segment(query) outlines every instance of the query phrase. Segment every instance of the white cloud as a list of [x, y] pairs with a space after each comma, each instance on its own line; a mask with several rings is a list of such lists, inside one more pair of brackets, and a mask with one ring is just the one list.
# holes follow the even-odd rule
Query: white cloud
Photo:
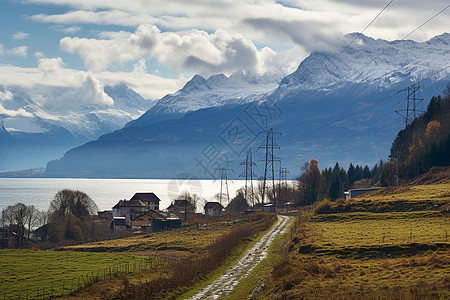
[[20, 32], [16, 32], [18, 33], [13, 34], [12, 38], [15, 40], [20, 40], [27, 39], [29, 37], [29, 33]]
[[0, 89], [0, 101], [7, 101], [12, 100], [14, 95], [13, 94], [12, 92], [6, 89], [5, 89], [3, 93]]
[[140, 59], [139, 62], [133, 65], [133, 72], [142, 73], [146, 73], [147, 68], [146, 64], [146, 60], [144, 59]]
[[75, 26], [68, 26], [56, 25], [52, 27], [52, 28], [58, 31], [62, 32], [66, 34], [74, 34], [81, 30], [81, 27], [79, 26], [73, 25]]
[[114, 72], [103, 71], [94, 74], [104, 85], [115, 84], [122, 82], [125, 82], [128, 86], [147, 99], [157, 99], [161, 98], [167, 94], [173, 93], [182, 87], [192, 76], [191, 74], [185, 76], [182, 74], [176, 79], [165, 78], [152, 74], [137, 72]]
[[4, 48], [2, 44], [0, 44], [0, 56], [12, 56], [27, 57], [27, 55], [28, 47], [26, 46], [14, 47], [16, 48], [8, 49]]
[[[258, 50], [251, 40], [247, 39], [240, 35], [227, 33], [225, 30], [219, 29], [212, 33], [201, 30], [193, 30], [181, 32], [161, 32], [155, 25], [143, 24], [138, 27], [134, 33], [124, 32], [104, 32], [99, 35], [100, 39], [89, 39], [74, 37], [65, 37], [60, 41], [61, 49], [69, 53], [78, 55], [83, 59], [86, 66], [95, 71], [107, 69], [112, 66], [149, 57], [155, 58], [166, 68], [179, 71], [187, 70], [207, 76], [216, 73], [224, 73], [229, 74], [237, 70], [242, 70], [246, 72], [259, 73], [286, 71], [288, 69], [292, 70], [292, 62], [299, 62], [300, 55], [294, 58], [290, 56], [285, 60], [275, 57], [279, 56], [276, 52], [268, 47]], [[272, 66], [272, 62], [284, 63], [284, 65]], [[295, 53], [280, 51], [284, 54], [288, 53], [292, 55]]]
[[79, 55], [83, 59], [85, 64], [95, 71], [104, 69], [113, 64], [119, 64], [139, 58], [139, 50], [135, 47], [129, 47], [128, 41], [122, 38], [118, 38], [113, 40], [101, 39], [102, 40], [73, 37], [75, 38], [65, 37], [60, 42], [61, 49], [66, 52]]
[[19, 117], [17, 116], [26, 117], [33, 117], [33, 115], [22, 108], [20, 108], [17, 110], [11, 110], [4, 108], [2, 104], [0, 104], [0, 117], [4, 118], [7, 117]]
[[[167, 31], [174, 31], [198, 29], [213, 32], [220, 28], [234, 35], [239, 34], [256, 43], [274, 48], [272, 42], [277, 41], [287, 43], [293, 40], [307, 49], [311, 49], [315, 40], [311, 38], [302, 38], [310, 33], [325, 38], [332, 34], [343, 35], [350, 32], [357, 32], [363, 29], [380, 11], [389, 2], [377, 0], [360, 1], [356, 0], [291, 0], [277, 1], [273, 0], [255, 1], [227, 0], [216, 1], [194, 0], [190, 1], [176, 0], [153, 0], [139, 1], [117, 0], [113, 1], [103, 0], [28, 0], [29, 2], [61, 5], [71, 7], [65, 14], [40, 14], [29, 17], [35, 21], [59, 24], [89, 24], [130, 26], [135, 27], [146, 23], [155, 25]], [[370, 35], [375, 38], [398, 39], [446, 6], [439, 0], [411, 0], [409, 1], [394, 1], [382, 15], [370, 28]], [[413, 39], [424, 40], [449, 29], [448, 12], [414, 34]], [[267, 31], [266, 26], [242, 26], [250, 20], [265, 20], [269, 24], [280, 24], [276, 30]], [[283, 21], [293, 26], [280, 26]], [[299, 31], [295, 35], [293, 31]]]

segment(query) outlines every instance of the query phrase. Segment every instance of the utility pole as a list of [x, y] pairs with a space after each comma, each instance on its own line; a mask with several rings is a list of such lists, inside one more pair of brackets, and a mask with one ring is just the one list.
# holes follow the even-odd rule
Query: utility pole
[[[245, 177], [245, 198], [246, 202], [251, 204], [253, 208], [254, 204], [254, 197], [253, 180], [253, 176], [257, 176], [253, 173], [253, 166], [257, 166], [256, 165], [252, 160], [252, 153], [251, 148], [247, 151], [246, 156], [246, 160], [239, 165], [245, 165], [245, 171], [238, 177]], [[249, 191], [249, 186], [250, 188], [250, 194]], [[250, 200], [249, 197], [249, 193], [250, 195]]]
[[275, 178], [274, 171], [274, 161], [280, 161], [280, 159], [274, 156], [274, 149], [281, 149], [278, 145], [274, 143], [273, 134], [277, 134], [281, 135], [282, 134], [273, 132], [273, 128], [271, 128], [261, 132], [257, 135], [265, 134], [265, 141], [260, 145], [258, 149], [265, 149], [265, 157], [263, 161], [265, 162], [264, 176], [263, 185], [263, 191], [262, 200], [263, 204], [267, 193], [266, 191], [267, 185], [267, 181], [272, 181], [273, 198], [276, 206]]
[[227, 205], [230, 201], [229, 200], [229, 191], [228, 187], [227, 170], [229, 169], [223, 168], [222, 168], [215, 169], [216, 172], [219, 171], [221, 172], [221, 184], [219, 198], [219, 202], [222, 206], [223, 187], [224, 183], [226, 187], [227, 199]]

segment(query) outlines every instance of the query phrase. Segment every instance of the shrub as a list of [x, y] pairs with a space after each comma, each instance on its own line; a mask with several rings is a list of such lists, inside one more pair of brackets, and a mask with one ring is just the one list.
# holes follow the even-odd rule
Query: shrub
[[325, 198], [325, 199], [318, 203], [318, 204], [314, 210], [314, 213], [317, 214], [324, 214], [331, 213], [332, 209], [330, 200], [328, 199], [330, 198]]

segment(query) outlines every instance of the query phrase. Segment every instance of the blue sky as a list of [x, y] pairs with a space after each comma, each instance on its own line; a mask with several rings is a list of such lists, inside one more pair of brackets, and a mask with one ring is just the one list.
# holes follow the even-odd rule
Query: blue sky
[[[239, 70], [260, 74], [272, 73], [281, 76], [293, 71], [311, 51], [338, 48], [346, 43], [345, 34], [362, 30], [389, 1], [373, 0], [366, 1], [352, 0], [293, 0], [279, 1], [221, 0], [217, 1], [199, 0], [188, 1], [178, 0], [145, 0], [139, 1], [119, 0], [1, 0], [0, 9], [0, 84], [4, 87], [21, 85], [30, 89], [37, 85], [50, 88], [66, 85], [80, 85], [80, 76], [87, 73], [101, 85], [123, 81], [145, 97], [155, 99], [177, 90], [196, 73], [207, 76], [217, 73], [229, 74]], [[393, 40], [401, 38], [449, 4], [441, 0], [395, 0], [368, 29], [365, 34], [372, 37]], [[420, 42], [450, 30], [450, 8], [438, 17], [409, 37]]]

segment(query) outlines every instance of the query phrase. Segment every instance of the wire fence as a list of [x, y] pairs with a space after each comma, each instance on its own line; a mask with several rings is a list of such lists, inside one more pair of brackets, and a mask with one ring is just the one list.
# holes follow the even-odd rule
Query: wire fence
[[0, 300], [13, 299], [52, 299], [69, 295], [74, 294], [91, 286], [100, 281], [104, 281], [114, 279], [126, 274], [139, 274], [143, 272], [156, 272], [167, 267], [170, 262], [163, 260], [159, 260], [151, 258], [147, 258], [143, 259], [137, 259], [131, 262], [125, 263], [120, 263], [108, 266], [102, 269], [98, 268], [82, 275], [76, 276], [66, 279], [51, 282], [40, 287], [27, 289], [15, 292], [7, 293], [3, 293], [0, 290]]

